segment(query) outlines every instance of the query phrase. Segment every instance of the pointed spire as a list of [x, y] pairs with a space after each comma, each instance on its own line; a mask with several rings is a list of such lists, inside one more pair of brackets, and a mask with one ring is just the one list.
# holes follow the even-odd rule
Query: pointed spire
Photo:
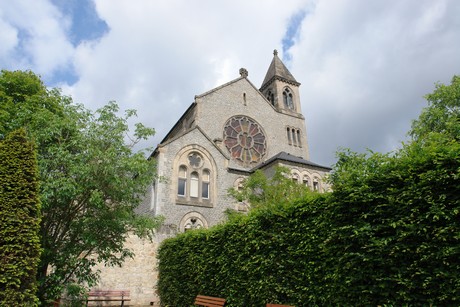
[[261, 87], [261, 91], [269, 85], [272, 81], [276, 79], [298, 86], [300, 85], [286, 67], [278, 56], [278, 51], [275, 49], [273, 53], [274, 55], [273, 59], [269, 67]]

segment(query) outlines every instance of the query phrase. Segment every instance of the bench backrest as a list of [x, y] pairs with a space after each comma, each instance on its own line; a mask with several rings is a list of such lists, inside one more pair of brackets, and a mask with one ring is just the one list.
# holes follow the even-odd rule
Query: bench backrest
[[194, 303], [196, 305], [208, 307], [221, 307], [225, 305], [226, 299], [214, 297], [207, 296], [201, 295], [197, 295], [197, 296]]
[[267, 303], [266, 307], [294, 307], [296, 306], [289, 305], [273, 304]]
[[88, 297], [129, 297], [130, 295], [130, 290], [95, 290], [88, 292]]

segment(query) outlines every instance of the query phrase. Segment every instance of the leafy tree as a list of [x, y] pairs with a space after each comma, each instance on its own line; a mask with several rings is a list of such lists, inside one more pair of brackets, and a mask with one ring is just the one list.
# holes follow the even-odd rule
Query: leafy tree
[[280, 204], [289, 203], [310, 193], [310, 189], [306, 186], [293, 181], [289, 176], [290, 170], [286, 167], [277, 166], [274, 175], [268, 178], [260, 169], [256, 171], [243, 181], [241, 186], [239, 189], [231, 188], [228, 191], [229, 195], [241, 202], [247, 202], [253, 208], [257, 208], [261, 206], [265, 207], [270, 205], [279, 206]]
[[40, 210], [38, 191], [38, 173], [36, 155], [34, 146], [26, 137], [25, 130], [19, 130], [11, 133], [0, 143], [0, 306], [36, 306], [38, 302], [36, 295], [37, 288], [36, 275], [40, 254], [39, 236]]
[[76, 283], [82, 285], [93, 286], [99, 274], [91, 268], [99, 261], [109, 265], [121, 265], [126, 258], [132, 256], [132, 252], [124, 247], [124, 241], [129, 231], [133, 231], [141, 236], [149, 236], [160, 221], [134, 214], [147, 186], [154, 176], [153, 162], [146, 159], [143, 151], [133, 152], [133, 146], [139, 141], [153, 135], [154, 130], [137, 123], [133, 136], [129, 136], [128, 120], [137, 114], [132, 110], [128, 110], [123, 118], [118, 116], [119, 107], [113, 101], [95, 112], [87, 111], [83, 106], [73, 103], [70, 97], [63, 96], [58, 89], [48, 90], [37, 75], [31, 72], [3, 71], [0, 77], [0, 116], [2, 120], [0, 136], [20, 127], [25, 127], [37, 144], [43, 218], [40, 226], [43, 251], [38, 272], [38, 279], [40, 283], [39, 296], [42, 301], [59, 297], [67, 285]]
[[324, 259], [329, 259], [324, 275], [331, 286], [325, 289], [324, 293], [330, 302], [339, 297], [349, 304], [380, 305], [384, 304], [445, 305], [457, 305], [460, 300], [460, 266], [457, 260], [460, 256], [460, 194], [460, 120], [460, 78], [454, 77], [451, 85], [438, 85], [434, 92], [426, 96], [429, 104], [413, 124], [410, 134], [414, 139], [393, 154], [384, 155], [377, 153], [359, 154], [348, 151], [340, 152], [331, 177], [334, 190], [324, 211], [329, 215], [330, 234], [322, 249], [327, 252]]
[[435, 132], [444, 134], [456, 140], [460, 140], [460, 76], [453, 76], [450, 86], [438, 83], [434, 92], [425, 96], [429, 104], [422, 112], [418, 119], [413, 121], [411, 130], [409, 133], [413, 139], [417, 140], [426, 136], [431, 133]]

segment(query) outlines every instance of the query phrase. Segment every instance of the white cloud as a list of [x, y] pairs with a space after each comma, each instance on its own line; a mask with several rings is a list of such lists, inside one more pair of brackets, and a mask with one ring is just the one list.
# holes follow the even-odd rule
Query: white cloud
[[279, 48], [281, 40], [290, 17], [301, 5], [303, 1], [292, 1], [281, 6], [276, 0], [265, 1], [261, 4], [243, 0], [231, 1], [200, 1], [199, 5], [189, 1], [130, 1], [102, 0], [96, 2], [96, 8], [99, 15], [107, 24], [110, 30], [100, 41], [79, 45], [75, 57], [75, 66], [80, 78], [72, 87], [64, 86], [65, 91], [72, 94], [76, 101], [84, 102], [92, 108], [100, 107], [110, 100], [116, 100], [123, 109], [134, 108], [138, 110], [139, 118], [142, 122], [146, 122], [157, 129], [158, 135], [155, 141], [159, 141], [193, 101], [194, 96], [237, 77], [239, 68], [244, 67], [248, 69], [250, 78], [258, 86], [262, 80], [272, 57], [271, 53], [274, 48]]
[[73, 52], [73, 48], [66, 36], [66, 30], [68, 27], [68, 22], [55, 7], [45, 0], [37, 0], [33, 1], [21, 0], [12, 1], [2, 0], [0, 2], [1, 11], [0, 18], [0, 27], [4, 30], [8, 30], [2, 34], [2, 39], [5, 34], [9, 36], [10, 40], [6, 40], [8, 54], [3, 53], [0, 59], [0, 63], [3, 68], [14, 69], [31, 69], [47, 78], [49, 76], [57, 70], [70, 65]]
[[17, 35], [18, 33], [16, 29], [1, 19], [0, 20], [0, 41], [2, 42], [0, 45], [0, 57], [7, 57], [17, 45], [18, 43], [18, 39]]
[[437, 80], [448, 84], [452, 76], [460, 73], [460, 58], [454, 54], [460, 54], [460, 27], [456, 16], [460, 16], [460, 3], [453, 1], [337, 1], [320, 1], [304, 21], [299, 41], [291, 50], [293, 56], [292, 71], [298, 80], [303, 81], [302, 92], [303, 106], [308, 122], [313, 159], [328, 162], [333, 160], [333, 154], [338, 147], [347, 147], [359, 151], [369, 148], [377, 151], [388, 152], [399, 146], [410, 126], [411, 120], [416, 118], [424, 104], [423, 95], [432, 91]]
[[293, 39], [294, 44], [288, 51], [291, 57], [287, 65], [301, 85], [302, 110], [307, 119], [311, 157], [316, 163], [333, 164], [335, 150], [340, 146], [360, 151], [368, 147], [377, 151], [387, 152], [397, 147], [425, 103], [422, 96], [432, 91], [436, 81], [448, 83], [453, 75], [460, 73], [460, 2], [453, 0], [384, 0], [369, 1], [361, 0], [300, 0], [280, 1], [214, 0], [187, 1], [181, 0], [95, 0], [97, 13], [110, 29], [99, 40], [85, 41], [75, 48], [70, 45], [69, 20], [46, 0], [0, 1], [0, 36], [5, 43], [0, 48], [0, 64], [9, 69], [30, 68], [41, 74], [50, 74], [64, 67], [74, 65], [78, 82], [72, 85], [58, 84], [76, 100], [93, 109], [115, 99], [123, 109], [133, 108], [138, 110], [139, 120], [157, 129], [158, 135], [152, 142], [158, 142], [193, 101], [194, 95], [200, 94], [237, 77], [239, 68], [244, 67], [249, 70], [249, 79], [259, 87], [272, 58], [273, 49], [283, 50], [281, 44], [292, 16], [304, 10], [306, 15]]

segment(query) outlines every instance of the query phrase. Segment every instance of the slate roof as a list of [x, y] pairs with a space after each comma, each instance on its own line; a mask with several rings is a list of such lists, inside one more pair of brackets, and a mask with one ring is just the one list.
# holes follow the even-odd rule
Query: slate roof
[[321, 168], [327, 171], [333, 170], [332, 169], [332, 168], [325, 166], [320, 165], [305, 159], [290, 154], [285, 152], [281, 152], [276, 155], [265, 161], [252, 169], [251, 172], [264, 167], [278, 160], [290, 162], [309, 166], [314, 167]]

